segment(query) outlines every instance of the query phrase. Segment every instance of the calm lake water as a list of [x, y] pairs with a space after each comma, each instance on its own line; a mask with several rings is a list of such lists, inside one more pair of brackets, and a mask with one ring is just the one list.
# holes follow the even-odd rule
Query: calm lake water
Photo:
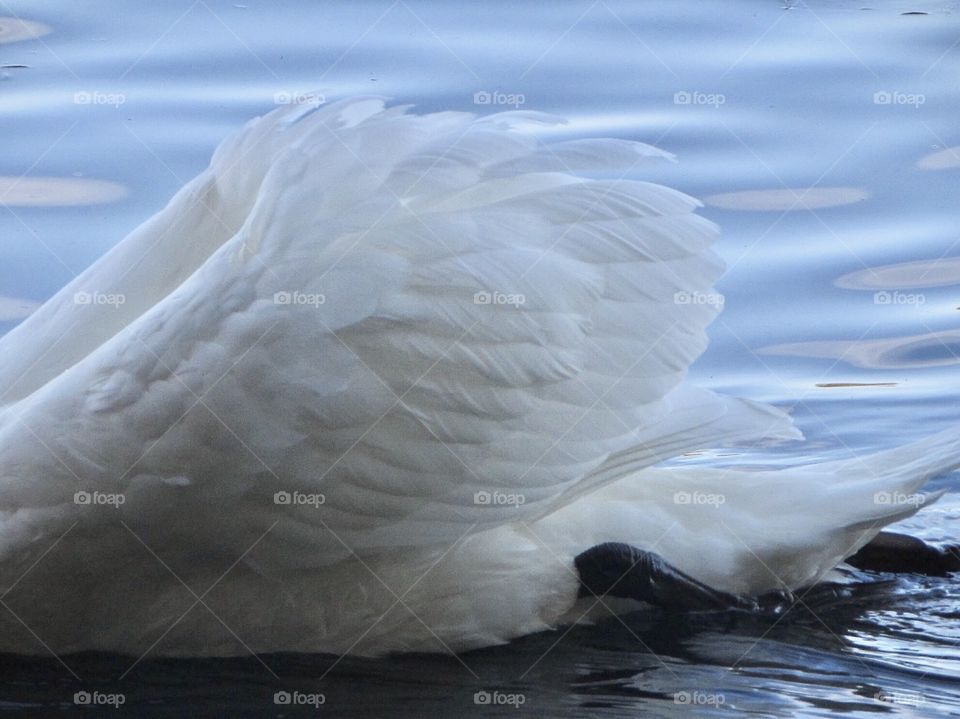
[[[725, 311], [711, 329], [712, 346], [692, 370], [693, 381], [719, 390], [791, 407], [809, 442], [765, 451], [713, 451], [683, 460], [710, 464], [779, 466], [875, 451], [960, 423], [960, 2], [738, 0], [733, 2], [422, 2], [415, 0], [335, 3], [198, 0], [130, 1], [0, 0], [0, 196], [0, 333], [5, 332], [166, 202], [182, 184], [204, 168], [215, 145], [245, 120], [312, 91], [332, 97], [375, 92], [428, 110], [449, 109], [489, 112], [515, 105], [568, 117], [558, 136], [606, 135], [644, 140], [677, 154], [677, 165], [644, 166], [642, 176], [706, 199], [704, 213], [724, 228], [718, 250], [730, 267], [719, 286], [726, 296]], [[125, 704], [109, 716], [596, 716], [750, 715], [755, 716], [960, 716], [960, 589], [956, 579], [864, 576], [864, 585], [840, 598], [814, 596], [779, 621], [727, 617], [665, 622], [656, 613], [549, 634], [462, 656], [406, 657], [381, 661], [279, 656], [221, 661], [143, 661], [121, 679], [132, 662], [123, 657], [85, 656], [31, 660], [0, 658], [0, 710], [40, 717], [76, 711], [74, 693], [84, 690], [124, 696]], [[950, 494], [905, 524], [907, 530], [935, 541], [958, 540], [960, 501]], [[276, 691], [300, 692], [298, 701], [325, 701], [321, 708], [275, 705]], [[956, 474], [934, 484], [960, 490]]]

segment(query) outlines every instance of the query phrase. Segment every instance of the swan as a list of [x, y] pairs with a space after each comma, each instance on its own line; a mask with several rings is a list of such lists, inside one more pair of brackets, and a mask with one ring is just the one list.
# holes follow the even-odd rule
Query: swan
[[880, 529], [937, 498], [919, 491], [926, 479], [960, 466], [960, 435], [954, 430], [868, 457], [767, 472], [656, 465], [689, 451], [741, 442], [782, 442], [802, 437], [787, 414], [761, 403], [715, 394], [683, 381], [688, 367], [707, 347], [705, 330], [720, 302], [703, 302], [723, 265], [709, 249], [717, 228], [697, 213], [698, 201], [664, 186], [616, 177], [669, 154], [622, 138], [545, 142], [538, 132], [560, 120], [533, 112], [419, 114], [374, 96], [286, 105], [252, 121], [216, 149], [209, 168], [183, 187], [167, 205], [0, 340], [0, 651], [30, 654], [95, 650], [137, 655], [214, 656], [283, 651], [370, 655], [407, 651], [465, 651], [646, 603], [672, 610], [762, 609], [762, 599], [825, 582], [846, 559], [867, 547], [889, 558]]

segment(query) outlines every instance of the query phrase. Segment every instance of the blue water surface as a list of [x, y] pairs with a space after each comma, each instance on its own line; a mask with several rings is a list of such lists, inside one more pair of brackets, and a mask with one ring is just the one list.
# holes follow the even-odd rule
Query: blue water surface
[[[495, 111], [517, 107], [566, 117], [556, 136], [614, 136], [646, 141], [676, 154], [679, 162], [643, 165], [629, 175], [667, 184], [705, 199], [704, 214], [722, 226], [724, 312], [711, 328], [711, 346], [690, 373], [698, 384], [790, 408], [809, 441], [767, 450], [722, 450], [684, 458], [689, 463], [778, 466], [846, 457], [893, 446], [960, 423], [959, 274], [928, 280], [908, 264], [960, 257], [960, 2], [810, 0], [492, 2], [229, 0], [104, 1], [0, 0], [0, 333], [7, 331], [159, 208], [205, 165], [218, 142], [250, 118], [314, 92], [334, 98], [363, 93], [381, 94], [424, 110]], [[129, 658], [102, 656], [2, 660], [0, 710], [39, 716], [75, 712], [77, 691], [123, 694], [117, 716], [594, 716], [750, 715], [755, 716], [960, 716], [959, 591], [955, 580], [901, 577], [793, 610], [779, 621], [756, 618], [665, 622], [656, 614], [542, 635], [467, 655], [367, 660], [281, 656], [218, 661], [143, 660], [131, 672]], [[960, 501], [952, 493], [902, 526], [937, 543], [960, 536]], [[322, 708], [276, 704], [278, 690], [324, 697]], [[22, 175], [37, 181], [28, 198], [14, 181]], [[960, 489], [955, 476], [938, 479], [935, 486]]]

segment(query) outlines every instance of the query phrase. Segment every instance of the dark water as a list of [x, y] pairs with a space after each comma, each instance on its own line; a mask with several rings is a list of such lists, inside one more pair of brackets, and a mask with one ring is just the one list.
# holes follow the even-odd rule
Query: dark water
[[[730, 615], [665, 620], [655, 612], [636, 614], [596, 626], [528, 637], [504, 647], [467, 653], [458, 658], [438, 655], [403, 656], [380, 661], [324, 656], [276, 656], [231, 660], [143, 660], [128, 675], [133, 659], [92, 655], [65, 658], [85, 679], [79, 683], [54, 659], [26, 662], [12, 658], [5, 665], [5, 708], [76, 710], [73, 694], [86, 688], [124, 697], [119, 711], [146, 717], [193, 716], [384, 716], [498, 716], [507, 715], [629, 717], [637, 716], [728, 715], [732, 712], [764, 717], [888, 714], [900, 716], [956, 716], [958, 632], [930, 634], [930, 627], [957, 622], [956, 596], [942, 580], [882, 581], [873, 576], [870, 582], [837, 596], [812, 593], [780, 621]], [[277, 691], [318, 702], [316, 706], [285, 707], [275, 704]], [[499, 697], [500, 706], [478, 704], [483, 695]]]
[[[426, 109], [495, 110], [500, 99], [571, 119], [558, 134], [623, 136], [653, 143], [678, 155], [677, 166], [645, 168], [643, 176], [708, 199], [704, 213], [723, 226], [725, 312], [711, 329], [712, 346], [692, 371], [696, 383], [792, 408], [809, 442], [769, 452], [707, 452], [686, 462], [777, 465], [844, 457], [895, 445], [959, 422], [960, 202], [960, 141], [960, 4], [953, 2], [608, 2], [530, 3], [173, 1], [159, 3], [44, 0], [0, 0], [0, 15], [44, 24], [44, 29], [0, 20], [0, 94], [0, 195], [0, 332], [7, 330], [153, 212], [206, 164], [216, 143], [250, 117], [312, 90], [334, 97], [363, 92], [381, 93]], [[644, 716], [752, 714], [756, 716], [960, 716], [960, 591], [957, 580], [871, 577], [849, 597], [813, 594], [779, 620], [723, 616], [668, 622], [655, 613], [523, 639], [511, 645], [456, 657], [407, 657], [378, 661], [299, 656], [176, 662], [93, 656], [1, 661], [0, 709], [40, 716], [77, 711], [75, 692], [99, 692], [94, 701], [124, 700], [121, 708], [85, 708], [92, 713], [145, 716], [461, 716], [465, 715]], [[960, 531], [960, 501], [950, 494], [903, 526], [933, 541], [955, 541]], [[278, 690], [319, 706], [295, 707], [274, 703]], [[26, 174], [36, 185], [11, 191], [8, 179]], [[475, 104], [475, 93], [491, 93], [491, 105]], [[957, 489], [956, 476], [936, 484]]]

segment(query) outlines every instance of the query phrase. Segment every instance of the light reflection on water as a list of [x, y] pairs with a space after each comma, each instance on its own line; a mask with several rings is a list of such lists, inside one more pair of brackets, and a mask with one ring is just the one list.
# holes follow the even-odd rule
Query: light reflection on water
[[960, 330], [877, 340], [839, 341], [816, 341], [776, 345], [759, 349], [762, 354], [785, 355], [831, 359], [868, 369], [909, 369], [960, 364]]
[[747, 190], [738, 192], [709, 195], [702, 199], [707, 205], [724, 209], [752, 211], [776, 211], [780, 212], [809, 210], [840, 206], [862, 201], [869, 197], [869, 193], [863, 189], [848, 187], [816, 187], [814, 188], [795, 188], [759, 190]]
[[925, 156], [918, 161], [917, 167], [926, 170], [942, 170], [960, 167], [960, 146], [955, 146], [938, 151]]
[[942, 257], [932, 260], [923, 260], [871, 267], [845, 275], [836, 280], [835, 285], [843, 288], [871, 290], [878, 289], [889, 290], [938, 287], [952, 285], [960, 285], [960, 257]]
[[0, 176], [0, 207], [66, 207], [114, 202], [126, 196], [127, 190], [119, 184], [105, 181], [81, 178], [57, 177], [16, 177]]
[[51, 28], [41, 23], [21, 18], [7, 17], [0, 17], [0, 44], [17, 42], [39, 38], [51, 32]]
[[[499, 92], [524, 98], [523, 109], [560, 114], [570, 121], [548, 133], [561, 140], [599, 133], [649, 142], [677, 155], [679, 163], [644, 164], [638, 175], [709, 199], [704, 212], [725, 230], [717, 249], [727, 262], [725, 312], [711, 330], [712, 345], [691, 373], [698, 384], [791, 407], [810, 441], [769, 452], [715, 450], [684, 461], [743, 466], [772, 466], [842, 457], [907, 441], [960, 421], [957, 375], [960, 240], [958, 134], [958, 8], [956, 2], [732, 2], [719, 6], [697, 3], [352, 3], [138, 3], [134, 13], [102, 0], [77, 5], [59, 0], [22, 0], [2, 9], [25, 22], [0, 19], [0, 64], [27, 67], [2, 69], [0, 123], [5, 141], [0, 176], [76, 180], [71, 192], [92, 188], [86, 177], [112, 183], [98, 205], [80, 206], [63, 187], [37, 186], [33, 207], [11, 195], [0, 215], [0, 331], [5, 331], [153, 212], [206, 164], [217, 141], [281, 97], [319, 90], [330, 97], [375, 91], [424, 108], [488, 112], [504, 108], [473, 105], [474, 92]], [[328, 693], [327, 714], [376, 715], [388, 704], [396, 715], [484, 713], [472, 694], [486, 685], [529, 693], [528, 710], [550, 715], [634, 716], [639, 708], [668, 716], [690, 714], [674, 695], [695, 690], [724, 694], [725, 705], [699, 705], [699, 714], [739, 712], [770, 716], [887, 712], [905, 716], [947, 716], [960, 701], [956, 588], [948, 580], [900, 580], [891, 587], [867, 591], [839, 605], [770, 626], [758, 620], [666, 626], [648, 615], [631, 618], [632, 634], [618, 624], [574, 631], [554, 647], [552, 634], [467, 656], [484, 683], [478, 685], [454, 659], [436, 657], [374, 662], [348, 660], [318, 684], [326, 658], [275, 658], [270, 662], [281, 676]], [[176, 715], [203, 697], [216, 713], [268, 715], [275, 681], [254, 661], [148, 663], [124, 688], [146, 716]], [[73, 680], [54, 662], [5, 663], [4, 697], [15, 703], [68, 704]], [[936, 541], [957, 537], [960, 506], [950, 495], [905, 524], [910, 531]], [[78, 666], [107, 687], [123, 661], [88, 656]], [[919, 692], [922, 706], [887, 700]], [[956, 487], [948, 477], [933, 486]]]

